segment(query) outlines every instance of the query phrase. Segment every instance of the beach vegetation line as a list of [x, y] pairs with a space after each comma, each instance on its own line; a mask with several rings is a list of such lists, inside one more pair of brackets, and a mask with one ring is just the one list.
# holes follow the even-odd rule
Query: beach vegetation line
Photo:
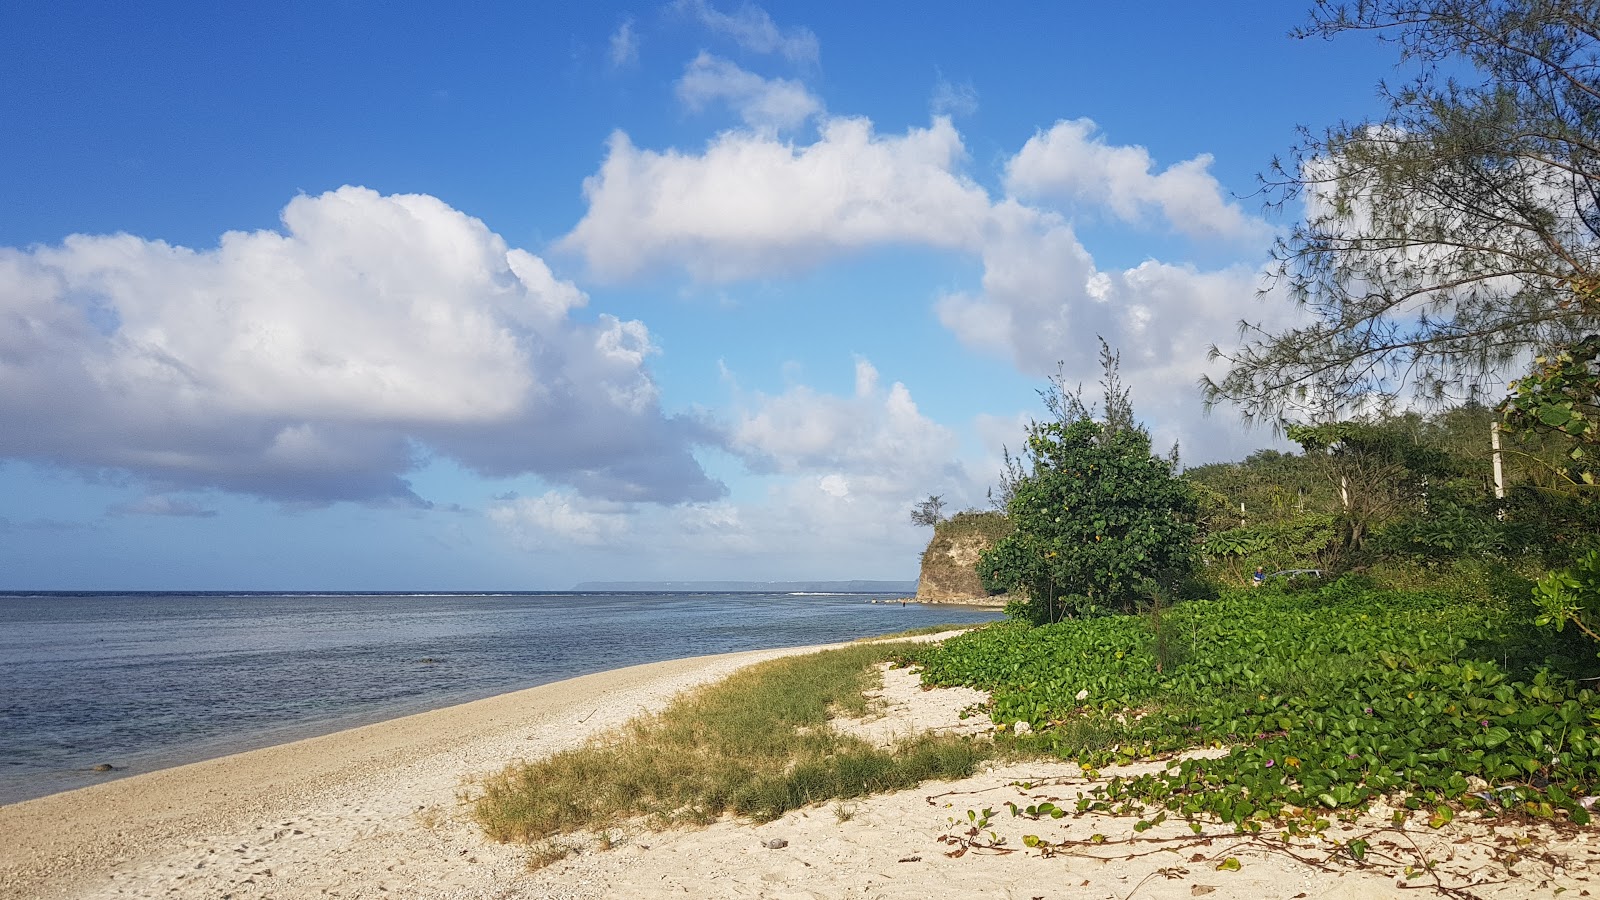
[[1118, 778], [1078, 799], [1077, 811], [1184, 816], [1194, 822], [1222, 820], [1250, 833], [1279, 822], [1317, 830], [1331, 816], [1353, 814], [1380, 798], [1435, 828], [1463, 809], [1489, 816], [1587, 822], [1600, 787], [1600, 697], [1592, 688], [1600, 667], [1584, 638], [1540, 628], [1528, 581], [1501, 565], [1463, 562], [1420, 572], [1425, 588], [1354, 574], [1311, 587], [1271, 584], [1171, 606], [1158, 618], [1122, 614], [1033, 627], [1017, 622], [993, 626], [913, 651], [928, 684], [963, 685], [991, 692], [993, 718], [1018, 747], [1075, 760], [1090, 769], [1144, 759], [1166, 759], [1167, 767], [1135, 778]]
[[923, 734], [885, 749], [829, 727], [831, 717], [865, 715], [879, 664], [906, 654], [908, 643], [861, 644], [747, 667], [722, 681], [682, 696], [658, 714], [643, 716], [583, 746], [533, 762], [515, 764], [484, 782], [474, 812], [491, 839], [541, 844], [608, 829], [642, 817], [657, 827], [707, 823], [728, 814], [767, 822], [799, 807], [913, 786], [927, 780], [964, 778], [996, 750], [991, 741], [949, 735]]

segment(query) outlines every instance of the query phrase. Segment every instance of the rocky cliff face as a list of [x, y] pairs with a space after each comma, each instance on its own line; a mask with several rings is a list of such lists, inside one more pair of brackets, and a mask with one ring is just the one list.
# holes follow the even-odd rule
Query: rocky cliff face
[[990, 596], [983, 586], [976, 571], [979, 554], [1010, 532], [1010, 523], [999, 513], [964, 512], [936, 525], [933, 537], [923, 555], [917, 593], [917, 600], [951, 602], [990, 600]]

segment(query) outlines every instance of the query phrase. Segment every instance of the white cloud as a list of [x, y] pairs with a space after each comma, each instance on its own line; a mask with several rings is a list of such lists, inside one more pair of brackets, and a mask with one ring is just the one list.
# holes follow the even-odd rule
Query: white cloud
[[672, 7], [691, 17], [710, 30], [730, 38], [743, 50], [755, 53], [779, 55], [794, 62], [813, 63], [819, 59], [819, 45], [815, 34], [806, 28], [798, 26], [787, 28], [780, 28], [767, 12], [753, 3], [747, 2], [733, 13], [725, 13], [718, 10], [705, 0], [678, 0]]
[[922, 414], [907, 387], [898, 381], [884, 388], [873, 365], [864, 359], [856, 361], [854, 394], [848, 396], [823, 394], [801, 384], [775, 396], [758, 394], [736, 400], [733, 424], [728, 428], [727, 449], [743, 458], [751, 471], [786, 476], [787, 504], [832, 509], [842, 503], [859, 505], [898, 522], [913, 499], [932, 493], [970, 494], [975, 486], [959, 459], [956, 433]]
[[572, 492], [552, 491], [538, 497], [513, 497], [503, 499], [489, 506], [487, 513], [490, 520], [510, 534], [519, 545], [529, 550], [557, 550], [570, 545], [593, 546], [615, 546], [630, 533], [630, 521], [622, 504], [590, 502]]
[[609, 42], [609, 59], [612, 66], [618, 68], [637, 63], [639, 56], [639, 37], [635, 29], [634, 19], [628, 16], [623, 21], [612, 35]]
[[902, 136], [877, 136], [866, 119], [826, 120], [816, 143], [799, 147], [753, 131], [721, 134], [701, 155], [640, 150], [621, 131], [613, 135], [601, 170], [584, 182], [590, 210], [558, 246], [582, 254], [596, 277], [621, 280], [655, 268], [679, 264], [700, 281], [719, 282], [799, 270], [827, 258], [873, 246], [900, 243], [976, 250], [990, 203], [986, 192], [955, 170], [966, 155], [960, 137], [948, 119], [936, 119], [928, 129], [912, 129]]
[[1191, 237], [1263, 242], [1271, 235], [1270, 227], [1261, 219], [1247, 215], [1238, 204], [1225, 198], [1224, 190], [1209, 170], [1213, 158], [1205, 153], [1157, 172], [1149, 152], [1142, 146], [1108, 144], [1090, 119], [1057, 122], [1048, 132], [1037, 133], [1007, 165], [1007, 190], [1021, 199], [1065, 199], [1107, 209], [1125, 221], [1140, 222], [1149, 210], [1158, 210], [1171, 228]]
[[1122, 375], [1133, 390], [1134, 409], [1143, 419], [1161, 425], [1154, 432], [1159, 447], [1180, 439], [1194, 458], [1216, 458], [1259, 443], [1259, 439], [1203, 415], [1196, 386], [1199, 376], [1213, 365], [1206, 359], [1210, 343], [1228, 343], [1240, 318], [1286, 320], [1293, 315], [1291, 304], [1259, 302], [1260, 270], [1244, 265], [1210, 272], [1151, 260], [1124, 271], [1101, 271], [1070, 225], [1057, 217], [1010, 201], [998, 205], [983, 250], [984, 272], [981, 291], [948, 293], [935, 304], [941, 322], [967, 346], [1011, 359], [1018, 369], [1044, 379], [1064, 361], [1069, 380], [1086, 385], [1086, 396], [1098, 397], [1098, 336], [1122, 353]]
[[757, 477], [742, 498], [667, 507], [594, 502], [562, 491], [531, 498], [508, 498], [491, 506], [488, 517], [520, 546], [531, 551], [555, 551], [565, 547], [598, 559], [626, 559], [633, 570], [661, 573], [661, 577], [704, 578], [707, 570], [684, 571], [684, 561], [757, 578], [818, 578], [818, 559], [840, 577], [902, 577], [913, 571], [926, 535], [911, 525], [908, 513], [913, 501], [930, 493], [943, 493], [954, 502], [982, 502], [983, 484], [974, 483], [958, 458], [955, 434], [921, 414], [904, 384], [883, 385], [869, 361], [856, 362], [854, 391], [846, 395], [827, 394], [799, 385], [779, 395], [735, 395], [732, 423], [724, 428], [726, 445]]
[[[622, 279], [652, 269], [679, 265], [701, 281], [723, 281], [792, 272], [844, 254], [893, 243], [943, 248], [982, 259], [982, 285], [946, 293], [935, 304], [940, 321], [969, 346], [1013, 360], [1020, 370], [1043, 377], [1066, 359], [1071, 373], [1092, 385], [1099, 378], [1096, 335], [1123, 351], [1126, 374], [1146, 401], [1152, 421], [1171, 415], [1186, 444], [1210, 442], [1203, 452], [1225, 452], [1199, 413], [1196, 381], [1207, 368], [1207, 347], [1232, 341], [1238, 318], [1282, 315], [1289, 305], [1255, 306], [1260, 272], [1251, 264], [1210, 271], [1152, 261], [1124, 271], [1100, 269], [1067, 216], [1026, 202], [1022, 194], [1070, 195], [1079, 202], [1134, 221], [1154, 211], [1191, 233], [1234, 238], [1265, 237], [1265, 226], [1226, 200], [1203, 156], [1156, 173], [1144, 148], [1108, 145], [1086, 120], [1064, 123], [1032, 139], [1007, 165], [1012, 195], [997, 201], [956, 168], [966, 159], [961, 137], [947, 118], [901, 136], [878, 136], [863, 119], [828, 119], [815, 143], [797, 146], [752, 131], [723, 133], [702, 154], [640, 150], [619, 132], [599, 173], [586, 182], [590, 211], [560, 246], [583, 254], [596, 275]], [[818, 471], [834, 445], [828, 439], [850, 415], [836, 398], [820, 398], [798, 389], [747, 415], [733, 437], [747, 458], [780, 472]], [[855, 499], [861, 481], [842, 467]]]
[[386, 195], [347, 186], [319, 196], [295, 198], [283, 211], [283, 231], [229, 232], [214, 249], [195, 250], [127, 235], [69, 237], [59, 246], [0, 248], [0, 322], [0, 383], [0, 457], [45, 461], [81, 470], [118, 469], [177, 488], [214, 487], [299, 503], [412, 498], [403, 477], [430, 453], [443, 453], [486, 475], [534, 473], [592, 494], [631, 500], [711, 499], [721, 492], [690, 455], [691, 443], [710, 438], [702, 425], [662, 415], [644, 360], [651, 348], [644, 325], [603, 316], [592, 326], [567, 315], [585, 299], [531, 254], [510, 248], [481, 223], [426, 195]]
[[698, 112], [715, 102], [726, 102], [750, 128], [765, 132], [793, 129], [822, 112], [822, 103], [798, 81], [783, 79], [767, 79], [748, 71], [729, 61], [702, 52], [686, 69], [675, 88], [679, 99], [692, 110]]
[[977, 112], [979, 105], [978, 90], [970, 83], [955, 84], [940, 76], [930, 100], [930, 108], [933, 115], [954, 117], [969, 116]]
[[729, 423], [721, 427], [723, 446], [752, 472], [739, 498], [666, 507], [599, 503], [556, 491], [537, 498], [511, 498], [494, 505], [489, 515], [517, 544], [531, 550], [551, 550], [565, 545], [599, 558], [625, 559], [631, 568], [675, 578], [707, 578], [706, 570], [684, 571], [685, 560], [754, 578], [816, 578], [820, 559], [837, 577], [902, 577], [916, 569], [916, 556], [927, 538], [908, 521], [911, 503], [929, 493], [944, 493], [953, 504], [981, 503], [986, 483], [975, 483], [958, 457], [957, 435], [922, 414], [904, 383], [883, 384], [870, 361], [856, 361], [853, 391], [835, 396], [799, 384], [778, 395], [741, 392], [735, 385]]

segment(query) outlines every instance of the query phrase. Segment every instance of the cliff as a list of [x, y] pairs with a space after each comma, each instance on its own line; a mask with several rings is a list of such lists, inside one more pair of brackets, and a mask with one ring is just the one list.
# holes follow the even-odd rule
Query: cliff
[[930, 543], [923, 554], [916, 596], [918, 600], [950, 602], [988, 600], [990, 596], [983, 586], [975, 569], [980, 553], [1011, 532], [1010, 521], [998, 512], [962, 512], [937, 525]]

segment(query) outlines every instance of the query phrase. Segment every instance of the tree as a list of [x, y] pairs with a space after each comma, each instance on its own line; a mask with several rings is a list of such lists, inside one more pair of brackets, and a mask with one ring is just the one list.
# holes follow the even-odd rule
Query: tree
[[[1107, 438], [1126, 428], [1137, 427], [1128, 390], [1120, 381], [1120, 352], [1113, 352], [1103, 337], [1096, 336], [1100, 346], [1099, 359], [1103, 373], [1104, 415], [1100, 416], [1099, 403], [1085, 402], [1081, 382], [1075, 389], [1068, 390], [1064, 361], [1058, 362], [1057, 374], [1048, 377], [1046, 386], [1036, 392], [1056, 423], [1066, 424], [1085, 419], [1093, 420], [1099, 417]], [[1010, 454], [1009, 447], [1003, 447], [1003, 461], [998, 488], [988, 491], [989, 502], [996, 511], [1005, 512], [1017, 485], [1028, 476], [1024, 458]], [[1178, 448], [1176, 443], [1169, 454], [1174, 470], [1178, 464]]]
[[1600, 327], [1600, 7], [1592, 0], [1318, 0], [1301, 39], [1368, 31], [1396, 44], [1416, 75], [1396, 89], [1381, 88], [1389, 109], [1376, 121], [1340, 124], [1304, 138], [1267, 178], [1276, 206], [1305, 201], [1306, 217], [1277, 245], [1274, 287], [1281, 287], [1310, 313], [1311, 323], [1273, 333], [1241, 322], [1243, 346], [1229, 354], [1211, 349], [1231, 365], [1220, 381], [1202, 380], [1208, 405], [1233, 401], [1248, 420], [1278, 417], [1294, 405], [1334, 406], [1366, 398], [1393, 398], [1406, 391], [1437, 401], [1482, 382], [1494, 382], [1531, 349], [1566, 347]]
[[1420, 445], [1411, 430], [1416, 424], [1416, 417], [1400, 417], [1377, 422], [1346, 421], [1313, 425], [1289, 426], [1286, 436], [1303, 446], [1306, 459], [1316, 464], [1339, 493], [1339, 501], [1345, 527], [1344, 536], [1347, 549], [1359, 550], [1372, 526], [1397, 518], [1419, 507], [1425, 499], [1428, 477], [1449, 474], [1449, 461], [1443, 452]]
[[1151, 454], [1149, 434], [1134, 421], [1126, 392], [1116, 377], [1117, 358], [1105, 349], [1107, 416], [1097, 422], [1079, 392], [1067, 394], [1053, 381], [1055, 390], [1042, 392], [1057, 421], [1030, 424], [1025, 458], [1027, 465], [1011, 485], [1007, 513], [1014, 530], [979, 557], [979, 573], [987, 589], [1022, 595], [1012, 612], [1037, 624], [1099, 608], [1128, 610], [1169, 590], [1194, 569], [1195, 502], [1187, 484], [1174, 475], [1175, 462]]
[[910, 515], [912, 523], [919, 526], [934, 527], [943, 521], [942, 510], [944, 503], [941, 495], [930, 495], [924, 500], [919, 502], [913, 506]]

